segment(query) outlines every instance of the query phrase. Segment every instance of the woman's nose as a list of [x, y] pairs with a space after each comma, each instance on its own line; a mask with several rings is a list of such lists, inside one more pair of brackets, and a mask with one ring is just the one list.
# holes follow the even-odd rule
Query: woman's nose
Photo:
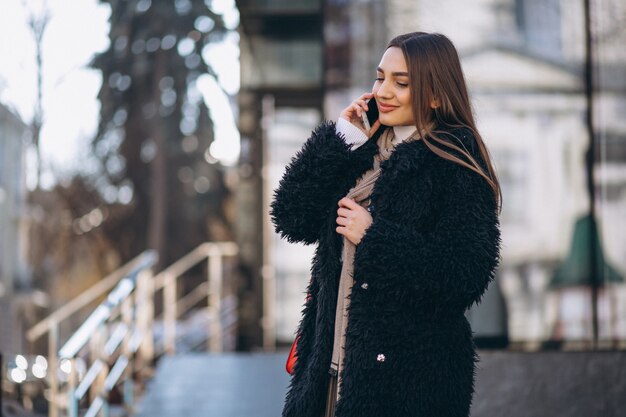
[[387, 85], [385, 80], [374, 93], [375, 96], [378, 97], [382, 98], [387, 99], [391, 98], [393, 95], [390, 90], [386, 87]]

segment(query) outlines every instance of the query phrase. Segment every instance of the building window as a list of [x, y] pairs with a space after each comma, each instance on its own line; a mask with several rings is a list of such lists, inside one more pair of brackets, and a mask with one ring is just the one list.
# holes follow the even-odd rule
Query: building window
[[547, 57], [556, 58], [562, 56], [561, 33], [561, 13], [559, 0], [515, 0], [515, 18], [518, 30], [521, 34], [528, 49], [533, 52]]

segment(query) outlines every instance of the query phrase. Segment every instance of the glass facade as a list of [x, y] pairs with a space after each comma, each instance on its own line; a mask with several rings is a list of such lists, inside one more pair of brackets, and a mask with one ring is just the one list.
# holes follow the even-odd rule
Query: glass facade
[[300, 12], [317, 11], [321, 5], [321, 0], [247, 0], [243, 6], [244, 12], [261, 12], [265, 13], [288, 12]]
[[319, 86], [322, 79], [322, 68], [320, 64], [322, 60], [322, 47], [319, 39], [286, 39], [272, 38], [260, 36], [247, 40], [246, 47], [250, 52], [242, 55], [241, 61], [242, 71], [242, 86], [249, 88], [274, 88], [314, 86]]
[[[301, 311], [305, 299], [306, 287], [310, 278], [310, 264], [314, 251], [314, 245], [291, 244], [279, 238], [278, 234], [272, 233], [269, 250], [272, 255], [272, 262], [276, 287], [276, 308], [275, 313], [276, 339], [289, 341], [293, 338], [293, 332], [297, 327], [301, 315], [293, 313]], [[266, 164], [268, 175], [266, 179], [265, 200], [269, 203], [272, 195], [272, 191], [278, 187], [278, 183], [283, 174], [284, 168], [296, 152], [300, 150], [304, 142], [309, 136], [314, 127], [321, 121], [321, 116], [318, 110], [303, 108], [280, 108], [274, 110], [268, 121], [268, 128], [266, 132], [267, 155]]]

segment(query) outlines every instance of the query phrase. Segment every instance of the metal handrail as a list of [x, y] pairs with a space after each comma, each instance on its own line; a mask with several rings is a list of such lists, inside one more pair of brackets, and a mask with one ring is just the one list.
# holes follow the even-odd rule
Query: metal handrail
[[[56, 371], [49, 372], [50, 384], [50, 396], [49, 417], [58, 417], [61, 406], [66, 409], [70, 417], [79, 416], [79, 402], [89, 394], [91, 402], [84, 416], [109, 415], [107, 395], [119, 382], [122, 382], [124, 403], [130, 410], [133, 404], [134, 384], [130, 374], [135, 371], [149, 371], [155, 358], [154, 339], [154, 298], [156, 291], [163, 289], [163, 321], [165, 333], [163, 349], [166, 354], [175, 354], [177, 318], [207, 296], [210, 319], [207, 339], [210, 352], [221, 352], [223, 344], [222, 339], [224, 329], [232, 325], [236, 314], [237, 300], [234, 295], [222, 300], [223, 257], [238, 255], [238, 246], [232, 242], [208, 242], [201, 245], [154, 277], [151, 270], [157, 259], [155, 251], [146, 251], [32, 327], [26, 335], [31, 342], [48, 333], [49, 369], [56, 370], [61, 365], [69, 374], [67, 380], [67, 395], [60, 395], [60, 385]], [[104, 301], [99, 304], [59, 350], [59, 324], [108, 292]], [[177, 279], [203, 260], [207, 260], [207, 279], [182, 297], [177, 296]], [[88, 369], [78, 372], [79, 361], [86, 352], [89, 356]]]
[[119, 281], [114, 290], [110, 292], [106, 300], [98, 306], [94, 312], [87, 318], [79, 328], [65, 344], [59, 352], [59, 358], [61, 359], [74, 357], [87, 342], [96, 329], [110, 318], [113, 309], [119, 306], [122, 301], [126, 299], [136, 286], [137, 275], [142, 271], [150, 268], [157, 263], [157, 255], [155, 251], [147, 252], [147, 253], [129, 273], [126, 277]]
[[233, 256], [238, 254], [238, 246], [232, 242], [205, 242], [197, 247], [174, 263], [156, 275], [155, 274], [154, 281], [155, 291], [164, 287], [168, 276], [174, 276], [178, 277], [196, 265], [203, 260], [210, 256]]
[[[208, 259], [208, 284], [207, 293], [209, 314], [214, 319], [209, 323], [210, 347], [211, 352], [220, 352], [222, 348], [222, 336], [223, 330], [221, 326], [220, 313], [222, 306], [222, 296], [221, 279], [211, 279], [221, 277], [223, 271], [222, 258], [226, 256], [234, 256], [238, 254], [238, 246], [232, 242], [205, 242], [173, 264], [155, 276], [154, 281], [155, 291], [163, 289], [164, 347], [164, 351], [169, 354], [174, 354], [176, 350], [176, 321], [183, 312], [180, 308], [181, 303], [178, 299], [176, 289], [177, 279], [190, 269], [204, 260]], [[183, 306], [187, 311], [189, 299], [183, 298]]]
[[[145, 262], [147, 257], [153, 256], [154, 251], [147, 250], [143, 252], [73, 299], [30, 328], [26, 333], [27, 340], [33, 343], [44, 335], [48, 334], [48, 365], [50, 370], [56, 370], [59, 364], [58, 353], [60, 324], [104, 295], [130, 273]], [[50, 396], [49, 417], [58, 417], [58, 405], [62, 403], [62, 399], [58, 397], [59, 393], [59, 381], [56, 371], [48, 372], [49, 378]]]
[[138, 265], [150, 251], [145, 251], [118, 269], [111, 273], [75, 298], [70, 301], [27, 330], [26, 335], [28, 341], [32, 343], [50, 331], [56, 325], [64, 321], [105, 294], [119, 282], [124, 277]]
[[[104, 410], [104, 416], [108, 417], [108, 395], [120, 380], [124, 385], [124, 403], [129, 409], [133, 405], [133, 382], [129, 374], [133, 371], [134, 357], [143, 339], [148, 339], [146, 344], [150, 346], [152, 339], [152, 321], [145, 315], [146, 305], [151, 313], [154, 295], [152, 288], [153, 275], [151, 269], [157, 262], [158, 257], [155, 251], [146, 251], [141, 259], [115, 287], [63, 346], [59, 351], [56, 360], [69, 368], [67, 396], [67, 408], [69, 417], [79, 417], [79, 403], [91, 389], [93, 393], [92, 400], [85, 414], [95, 416], [100, 410]], [[88, 346], [91, 365], [82, 378], [78, 371], [78, 360], [81, 353]], [[58, 414], [58, 401], [52, 401], [50, 415]], [[58, 383], [55, 382], [52, 394], [52, 398], [58, 398]], [[116, 360], [110, 369], [109, 360]], [[116, 358], [115, 351], [119, 351]], [[140, 342], [134, 343], [137, 338]], [[112, 328], [113, 323], [117, 325]]]

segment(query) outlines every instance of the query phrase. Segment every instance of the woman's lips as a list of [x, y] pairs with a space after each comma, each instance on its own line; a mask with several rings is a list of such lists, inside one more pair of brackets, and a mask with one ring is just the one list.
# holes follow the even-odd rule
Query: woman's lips
[[380, 112], [386, 113], [392, 111], [398, 107], [398, 106], [385, 105], [379, 102], [377, 104]]

